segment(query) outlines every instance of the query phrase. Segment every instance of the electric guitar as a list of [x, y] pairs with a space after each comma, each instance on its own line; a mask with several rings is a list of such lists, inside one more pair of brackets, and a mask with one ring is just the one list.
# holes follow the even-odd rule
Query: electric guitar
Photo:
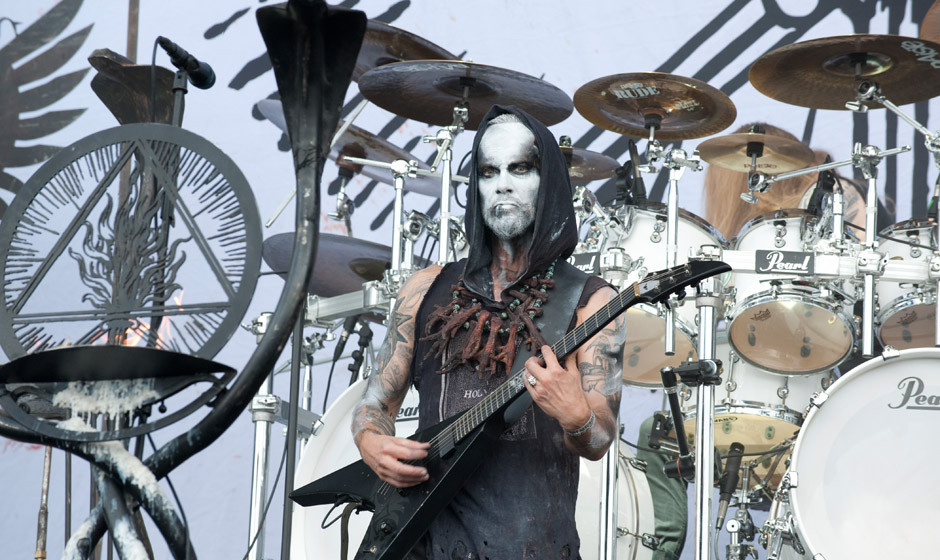
[[[410, 439], [431, 443], [427, 457], [419, 462], [428, 469], [429, 480], [414, 487], [399, 489], [384, 482], [361, 460], [293, 491], [289, 497], [302, 506], [351, 503], [359, 504], [359, 510], [372, 510], [373, 516], [364, 538], [355, 555], [355, 560], [399, 560], [407, 554], [424, 533], [432, 520], [450, 501], [486, 456], [507, 426], [503, 419], [504, 411], [526, 392], [523, 378], [526, 371], [522, 368], [470, 409], [413, 435]], [[551, 346], [559, 360], [574, 351], [625, 310], [636, 304], [662, 302], [670, 295], [711, 276], [731, 270], [727, 264], [719, 261], [694, 261], [651, 274], [622, 292]]]

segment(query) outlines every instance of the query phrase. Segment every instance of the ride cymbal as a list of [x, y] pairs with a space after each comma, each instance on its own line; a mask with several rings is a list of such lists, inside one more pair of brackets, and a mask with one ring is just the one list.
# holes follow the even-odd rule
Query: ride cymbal
[[612, 75], [594, 80], [580, 87], [575, 93], [574, 104], [581, 115], [596, 126], [625, 135], [641, 138], [649, 137], [648, 124], [659, 124], [655, 137], [664, 140], [679, 140], [703, 137], [718, 133], [728, 127], [736, 118], [736, 110], [730, 98], [719, 90], [699, 80], [665, 73], [649, 72]]
[[[344, 236], [320, 232], [313, 272], [307, 288], [308, 293], [324, 297], [333, 297], [361, 289], [364, 282], [381, 280], [391, 261], [391, 248], [376, 243]], [[290, 266], [294, 242], [294, 232], [289, 232], [275, 235], [263, 241], [262, 255], [265, 262], [274, 272], [286, 279]], [[426, 266], [426, 262], [421, 259], [415, 259], [416, 266], [421, 267]]]
[[368, 20], [366, 30], [353, 73], [352, 80], [357, 82], [364, 73], [374, 68], [392, 63], [411, 60], [442, 59], [457, 59], [455, 55], [437, 45], [409, 32], [376, 20]]
[[[889, 35], [856, 34], [816, 39], [784, 46], [764, 54], [751, 65], [748, 78], [756, 89], [771, 98], [789, 104], [818, 109], [845, 110], [845, 103], [856, 99], [856, 73], [861, 78], [878, 84], [884, 96], [897, 106], [930, 99], [940, 94], [940, 44], [920, 39]], [[869, 108], [881, 108], [880, 104], [868, 102]]]
[[368, 71], [359, 80], [360, 91], [369, 101], [399, 116], [433, 125], [444, 126], [452, 124], [454, 104], [467, 100], [470, 120], [463, 126], [468, 130], [475, 130], [493, 104], [514, 105], [524, 110], [547, 126], [559, 123], [568, 117], [573, 109], [571, 99], [559, 88], [540, 79], [508, 69], [469, 62], [450, 60], [421, 60], [388, 64]]
[[800, 141], [784, 137], [759, 133], [746, 132], [731, 134], [710, 139], [700, 144], [697, 148], [702, 159], [711, 164], [730, 170], [744, 172], [750, 171], [751, 159], [747, 152], [749, 143], [757, 142], [763, 145], [763, 155], [756, 160], [757, 171], [770, 174], [777, 174], [802, 169], [812, 164], [815, 158], [814, 152]]

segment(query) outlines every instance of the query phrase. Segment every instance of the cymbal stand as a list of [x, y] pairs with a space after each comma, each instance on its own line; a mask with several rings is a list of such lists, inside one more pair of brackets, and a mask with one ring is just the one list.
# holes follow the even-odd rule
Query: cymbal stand
[[[696, 491], [695, 504], [696, 511], [695, 538], [695, 560], [708, 560], [711, 550], [710, 541], [713, 536], [712, 529], [712, 491], [714, 482], [715, 468], [712, 458], [715, 454], [714, 435], [714, 405], [715, 385], [704, 383], [699, 386], [697, 395], [696, 435], [695, 442], [695, 487]], [[699, 283], [697, 290], [696, 305], [698, 309], [699, 327], [697, 350], [700, 362], [713, 362], [715, 357], [715, 336], [717, 325], [717, 310], [723, 308], [722, 292], [716, 278], [712, 277]], [[717, 258], [717, 255], [705, 254], [704, 258]]]
[[346, 194], [346, 187], [348, 183], [352, 178], [354, 174], [353, 170], [345, 165], [338, 165], [338, 174], [341, 180], [339, 190], [336, 196], [336, 208], [335, 212], [327, 214], [330, 218], [344, 223], [348, 237], [353, 237], [351, 217], [355, 210], [355, 206], [352, 200]]
[[[431, 166], [432, 173], [437, 170], [438, 165], [441, 165], [441, 197], [440, 224], [450, 224], [451, 216], [451, 198], [450, 194], [452, 175], [452, 149], [454, 140], [464, 129], [464, 124], [469, 120], [468, 100], [470, 84], [465, 84], [463, 100], [455, 103], [453, 110], [453, 120], [451, 125], [444, 127], [434, 136], [423, 136], [423, 141], [427, 143], [436, 143], [438, 152], [435, 159]], [[450, 248], [450, 228], [441, 226], [440, 230], [439, 249], [439, 259], [438, 264], [443, 265], [447, 262]]]
[[[862, 113], [866, 112], [868, 108], [863, 102], [872, 101], [879, 103], [910, 125], [924, 136], [924, 144], [926, 148], [933, 156], [935, 165], [940, 169], [940, 132], [934, 133], [902, 111], [882, 94], [877, 83], [864, 80], [858, 80], [856, 86], [856, 101], [847, 102], [846, 107], [854, 111]], [[936, 290], [940, 295], [940, 250], [934, 250], [934, 254], [929, 263], [928, 272], [929, 278], [934, 281]], [[938, 311], [935, 315], [935, 346], [940, 347], [940, 298], [937, 298]], [[933, 193], [934, 205], [940, 193], [940, 182]], [[935, 234], [940, 240], [940, 220], [937, 220]]]
[[[248, 537], [250, 547], [248, 560], [262, 560], [264, 556], [264, 533], [261, 529], [263, 520], [262, 515], [268, 491], [268, 468], [271, 427], [275, 419], [273, 398], [273, 372], [266, 379], [251, 402], [250, 409], [254, 426], [252, 477], [250, 500]], [[266, 331], [272, 315], [271, 313], [262, 313], [249, 327], [259, 342]]]
[[[678, 183], [687, 168], [693, 171], [701, 171], [702, 169], [697, 151], [690, 156], [682, 149], [673, 149], [666, 152], [655, 138], [655, 126], [649, 126], [651, 142], [648, 147], [649, 157], [649, 163], [663, 160], [663, 169], [669, 169], [669, 181], [670, 185], [667, 204], [666, 268], [674, 267], [677, 263], [678, 220]], [[666, 305], [665, 316], [665, 354], [671, 356], [675, 354], [675, 319], [674, 300]]]
[[[363, 110], [369, 104], [368, 100], [363, 100], [353, 111], [347, 119], [342, 124], [333, 135], [330, 145], [330, 150], [334, 146]], [[276, 220], [286, 208], [288, 204], [292, 201], [296, 194], [296, 186], [294, 186], [288, 196], [282, 202], [265, 224], [265, 227], [271, 227]], [[336, 204], [339, 206], [339, 199]], [[346, 186], [344, 181], [343, 186]], [[339, 213], [339, 207], [337, 212]]]

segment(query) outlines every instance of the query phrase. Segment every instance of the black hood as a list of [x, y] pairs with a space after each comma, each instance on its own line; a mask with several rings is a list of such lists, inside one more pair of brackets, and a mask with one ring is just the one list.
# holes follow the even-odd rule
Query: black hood
[[[491, 303], [492, 279], [489, 268], [492, 256], [489, 244], [489, 230], [484, 224], [479, 202], [477, 175], [479, 144], [489, 121], [501, 114], [512, 113], [520, 117], [535, 136], [540, 158], [540, 184], [534, 222], [534, 229], [530, 244], [525, 250], [527, 257], [527, 267], [518, 280], [509, 287], [515, 286], [519, 281], [544, 270], [556, 259], [566, 259], [573, 251], [579, 240], [573, 204], [573, 194], [565, 158], [555, 138], [546, 126], [527, 113], [513, 106], [502, 106], [494, 105], [482, 120], [474, 139], [469, 175], [468, 200], [465, 221], [470, 249], [463, 276], [467, 288]], [[494, 299], [500, 299], [497, 293]]]

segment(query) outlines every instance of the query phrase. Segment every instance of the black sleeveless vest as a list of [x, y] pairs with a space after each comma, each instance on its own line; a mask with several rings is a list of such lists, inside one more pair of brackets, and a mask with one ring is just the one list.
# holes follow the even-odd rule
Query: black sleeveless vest
[[[502, 435], [492, 454], [469, 479], [454, 499], [431, 525], [423, 541], [414, 550], [411, 557], [432, 560], [472, 559], [511, 560], [517, 558], [578, 559], [579, 540], [575, 520], [575, 512], [580, 459], [565, 448], [563, 431], [559, 423], [531, 404], [521, 418]], [[440, 359], [426, 356], [431, 343], [419, 341], [426, 335], [426, 322], [435, 305], [443, 305], [451, 301], [451, 290], [463, 269], [463, 262], [447, 264], [429, 289], [417, 312], [412, 380], [419, 393], [419, 431], [468, 409], [507, 379], [502, 375], [486, 375], [482, 378], [468, 365], [447, 374], [439, 374]], [[564, 267], [569, 279], [576, 275], [583, 286], [577, 307], [584, 306], [592, 293], [606, 284], [596, 277], [583, 278], [584, 274], [565, 262], [556, 264], [556, 286], [560, 286], [559, 267]], [[449, 345], [448, 351], [460, 351], [463, 345], [459, 334]], [[559, 326], [563, 332], [576, 324], [576, 309], [567, 324]], [[523, 345], [517, 353], [529, 355]], [[550, 291], [546, 309], [553, 304]], [[460, 330], [461, 335], [468, 336], [468, 331]], [[525, 360], [516, 360], [517, 368]], [[549, 344], [556, 341], [547, 336]]]

